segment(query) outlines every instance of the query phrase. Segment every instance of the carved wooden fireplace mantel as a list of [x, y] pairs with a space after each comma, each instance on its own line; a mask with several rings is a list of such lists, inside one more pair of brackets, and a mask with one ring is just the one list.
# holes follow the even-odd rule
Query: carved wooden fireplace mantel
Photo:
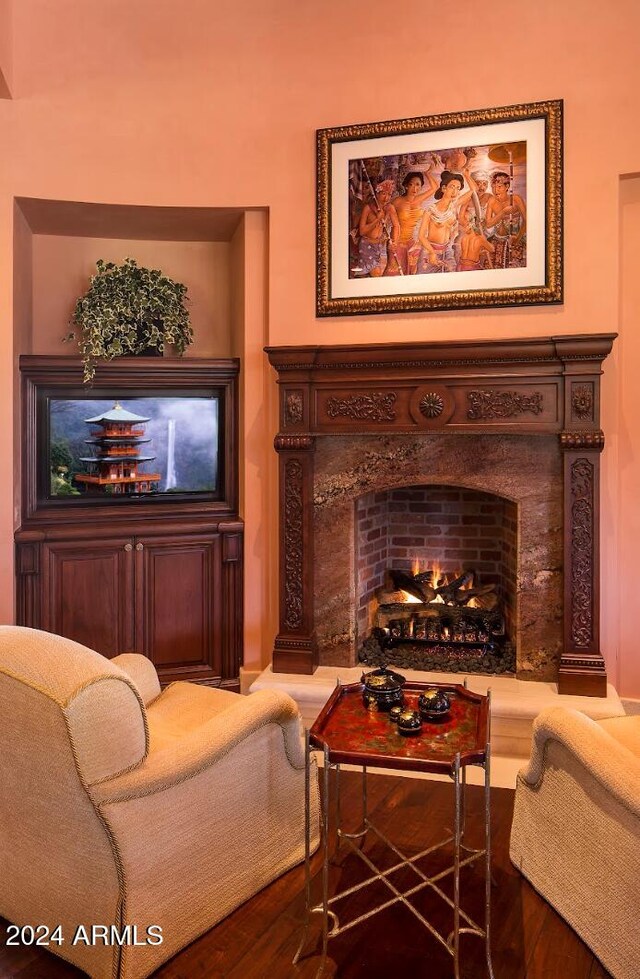
[[606, 673], [600, 649], [599, 622], [599, 466], [605, 437], [600, 428], [600, 379], [602, 363], [611, 350], [616, 334], [582, 334], [578, 335], [505, 340], [337, 346], [267, 347], [268, 359], [277, 372], [280, 391], [280, 429], [274, 443], [280, 460], [280, 621], [273, 654], [273, 669], [277, 672], [313, 673], [318, 663], [314, 630], [314, 455], [318, 436], [471, 434], [558, 436], [558, 452], [562, 454], [564, 479], [564, 638], [558, 673], [559, 691], [565, 693], [600, 696], [606, 694]]

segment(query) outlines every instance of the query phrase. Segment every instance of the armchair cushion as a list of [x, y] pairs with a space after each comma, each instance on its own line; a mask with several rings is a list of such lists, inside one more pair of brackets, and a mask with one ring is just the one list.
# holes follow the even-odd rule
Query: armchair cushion
[[178, 740], [230, 707], [247, 700], [236, 693], [203, 686], [188, 682], [178, 681], [167, 686], [149, 708], [148, 717], [151, 743], [154, 751]]
[[[195, 702], [203, 695], [210, 700], [212, 709], [208, 721], [201, 717], [201, 723], [186, 728], [182, 713], [175, 709], [179, 702], [176, 697], [174, 705], [173, 723], [182, 736], [171, 739], [167, 733], [172, 721], [165, 717], [160, 737], [142, 765], [133, 770], [91, 787], [91, 797], [99, 805], [124, 801], [153, 794], [194, 777], [229, 754], [234, 748], [246, 742], [268, 725], [275, 725], [279, 730], [280, 746], [290, 766], [300, 772], [305, 768], [298, 707], [288, 695], [276, 690], [259, 691], [248, 697], [230, 693], [201, 688]], [[223, 693], [226, 704], [225, 710], [218, 710], [217, 693]]]
[[599, 726], [614, 738], [618, 742], [629, 750], [636, 757], [640, 760], [640, 715], [629, 717], [617, 717], [600, 721]]

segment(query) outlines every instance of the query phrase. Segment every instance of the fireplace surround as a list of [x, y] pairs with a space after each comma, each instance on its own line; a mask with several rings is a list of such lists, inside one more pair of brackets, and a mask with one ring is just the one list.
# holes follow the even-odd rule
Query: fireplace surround
[[[404, 546], [422, 551], [411, 556], [427, 561], [433, 548], [460, 570], [467, 559], [478, 573], [493, 573], [503, 544], [487, 523], [493, 500], [515, 523], [516, 562], [506, 576], [514, 579], [510, 611], [517, 677], [558, 681], [560, 692], [599, 696], [606, 694], [606, 674], [599, 641], [599, 462], [605, 439], [600, 427], [600, 373], [616, 334], [583, 334], [513, 340], [381, 345], [266, 348], [277, 374], [280, 393], [280, 428], [275, 443], [280, 465], [280, 623], [273, 654], [274, 672], [312, 673], [318, 664], [353, 666], [358, 660], [364, 620], [363, 588], [371, 590], [380, 574], [363, 551], [383, 535], [398, 553]], [[392, 513], [392, 531], [371, 526], [372, 538], [362, 544], [362, 510], [377, 500]], [[439, 522], [415, 517], [438, 502], [438, 491], [464, 502], [471, 511], [446, 507]], [[402, 534], [401, 502], [413, 493], [418, 510], [407, 516], [407, 534]], [[487, 546], [470, 547], [468, 536], [481, 536], [488, 525]], [[471, 531], [462, 539], [447, 516]], [[485, 498], [486, 514], [470, 505]], [[400, 563], [410, 556], [394, 554]]]

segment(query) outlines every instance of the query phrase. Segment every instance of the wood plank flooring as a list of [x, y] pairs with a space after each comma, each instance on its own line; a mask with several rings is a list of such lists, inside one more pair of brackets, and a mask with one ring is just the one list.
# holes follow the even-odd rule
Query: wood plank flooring
[[[291, 963], [300, 938], [304, 906], [304, 872], [301, 866], [283, 876], [153, 974], [156, 979], [314, 979], [319, 963], [319, 921], [313, 921], [304, 955], [296, 968]], [[493, 789], [492, 796], [493, 868], [495, 885], [492, 889], [492, 957], [496, 979], [610, 979], [609, 975], [570, 928], [528, 884], [509, 861], [508, 848], [514, 793], [506, 789]], [[325, 979], [386, 979], [405, 975], [422, 979], [449, 979], [453, 975], [451, 958], [406, 908], [397, 904], [330, 941]], [[415, 853], [440, 840], [452, 820], [452, 787], [446, 783], [392, 776], [369, 775], [369, 810], [376, 825], [402, 850]], [[80, 979], [82, 973], [43, 949], [5, 947], [6, 922], [0, 922], [0, 979]], [[480, 865], [463, 870], [463, 907], [479, 924], [483, 921], [484, 881]], [[368, 874], [360, 858], [347, 853], [344, 843], [330, 877], [332, 889], [350, 887]], [[463, 979], [482, 979], [486, 975], [482, 941], [470, 935], [461, 939]], [[339, 910], [342, 923], [362, 913], [386, 892], [383, 884], [373, 884], [347, 899]], [[438, 897], [425, 891], [415, 897], [415, 906], [443, 932], [451, 928], [451, 913]], [[468, 787], [467, 843], [481, 846], [483, 803], [481, 788]], [[342, 776], [343, 814], [354, 813], [354, 829], [360, 797], [360, 775], [346, 771]], [[385, 867], [391, 866], [380, 842], [369, 840], [364, 850]], [[444, 854], [434, 854], [422, 865], [432, 872], [449, 863]], [[390, 877], [396, 887], [417, 880], [406, 868]], [[316, 879], [314, 893], [319, 896], [320, 880]], [[314, 873], [319, 870], [318, 856], [314, 857]], [[441, 887], [451, 894], [450, 880]]]

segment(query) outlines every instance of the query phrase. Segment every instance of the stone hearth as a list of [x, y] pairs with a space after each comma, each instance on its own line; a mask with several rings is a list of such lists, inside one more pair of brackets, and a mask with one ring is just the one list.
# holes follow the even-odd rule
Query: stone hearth
[[[612, 347], [613, 334], [488, 342], [344, 347], [268, 348], [269, 357], [279, 374], [281, 417], [275, 445], [280, 457], [281, 511], [280, 554], [280, 630], [274, 646], [274, 672], [313, 672], [317, 664], [353, 668], [357, 662], [363, 624], [363, 590], [374, 587], [377, 572], [363, 546], [360, 522], [363, 505], [406, 491], [429, 493], [429, 488], [446, 487], [452, 494], [489, 494], [517, 518], [517, 557], [510, 576], [514, 579], [509, 611], [516, 650], [517, 678], [559, 682], [562, 692], [604, 696], [606, 676], [599, 645], [599, 485], [599, 456], [605, 440], [599, 426], [599, 380], [602, 362]], [[477, 564], [483, 561], [482, 552], [454, 535], [442, 554], [458, 566], [463, 551]], [[420, 522], [410, 518], [406, 541], [421, 542]], [[487, 549], [486, 564], [496, 560], [495, 547]], [[452, 530], [444, 519], [437, 537]], [[378, 527], [371, 527], [373, 555]], [[395, 532], [393, 550], [403, 538]]]

